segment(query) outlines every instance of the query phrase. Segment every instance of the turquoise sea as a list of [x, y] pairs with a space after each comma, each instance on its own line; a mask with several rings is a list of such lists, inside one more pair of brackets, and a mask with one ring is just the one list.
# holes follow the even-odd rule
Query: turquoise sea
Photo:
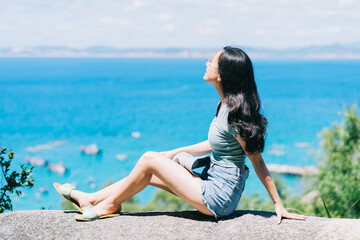
[[[60, 209], [61, 198], [52, 187], [52, 182], [67, 182], [76, 183], [78, 190], [93, 191], [105, 185], [108, 180], [116, 181], [128, 175], [140, 156], [148, 150], [164, 151], [206, 140], [209, 127], [216, 110], [219, 97], [214, 87], [202, 79], [205, 71], [205, 59], [132, 59], [0, 58], [0, 145], [15, 150], [14, 169], [19, 169], [19, 163], [26, 164], [26, 157], [41, 157], [53, 164], [62, 162], [67, 169], [64, 175], [52, 172], [45, 166], [35, 166], [32, 176], [35, 180], [35, 186], [30, 190], [24, 190], [21, 197], [13, 196], [14, 210], [35, 209]], [[319, 141], [317, 133], [334, 122], [339, 122], [342, 118], [341, 114], [344, 104], [359, 104], [360, 92], [360, 61], [274, 61], [254, 60], [255, 75], [263, 107], [263, 112], [269, 121], [269, 126], [265, 150], [263, 154], [266, 163], [275, 163], [302, 166], [315, 165], [318, 160], [309, 151], [319, 149]], [[258, 179], [249, 160], [250, 176], [246, 184], [245, 194], [258, 193], [262, 196], [267, 196], [266, 190]], [[283, 181], [291, 188], [291, 192], [301, 194], [305, 185], [298, 177], [282, 177]], [[98, 156], [81, 155], [80, 146], [95, 143], [102, 149], [102, 154]], [[141, 204], [145, 204], [152, 198], [156, 188], [149, 186], [139, 194]], [[42, 144], [45, 150], [30, 153], [28, 147], [35, 147]], [[126, 160], [118, 160], [115, 154], [126, 154]], [[140, 133], [140, 137], [133, 137], [135, 131]], [[0, 177], [1, 185], [5, 180]]]

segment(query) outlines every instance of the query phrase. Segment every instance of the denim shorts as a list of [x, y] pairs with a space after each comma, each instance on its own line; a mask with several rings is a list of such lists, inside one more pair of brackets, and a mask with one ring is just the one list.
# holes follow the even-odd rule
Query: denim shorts
[[201, 174], [196, 173], [194, 174], [202, 179], [202, 197], [208, 209], [214, 214], [215, 218], [224, 217], [229, 215], [234, 212], [239, 202], [245, 187], [245, 182], [249, 175], [249, 168], [246, 166], [240, 168], [236, 167], [224, 167], [211, 162], [206, 165]]

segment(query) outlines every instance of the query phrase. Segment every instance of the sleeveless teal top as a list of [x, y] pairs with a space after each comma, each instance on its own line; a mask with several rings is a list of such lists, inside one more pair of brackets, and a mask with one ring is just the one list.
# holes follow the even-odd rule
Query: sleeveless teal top
[[[212, 162], [219, 165], [226, 167], [241, 167], [245, 166], [245, 159], [246, 155], [240, 144], [235, 137], [240, 133], [231, 126], [230, 126], [227, 119], [229, 110], [227, 105], [223, 105], [219, 110], [217, 116], [215, 116], [210, 126], [208, 134], [208, 140], [212, 148], [211, 156], [210, 157]], [[221, 105], [221, 102], [218, 104]]]

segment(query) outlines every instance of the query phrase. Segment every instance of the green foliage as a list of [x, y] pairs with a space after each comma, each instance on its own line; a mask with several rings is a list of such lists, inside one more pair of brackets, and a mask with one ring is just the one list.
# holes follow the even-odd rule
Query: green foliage
[[[295, 211], [301, 214], [325, 217], [360, 218], [360, 126], [360, 118], [356, 113], [356, 104], [350, 108], [345, 106], [343, 121], [339, 124], [333, 124], [332, 129], [324, 129], [319, 135], [322, 139], [321, 145], [323, 151], [318, 155], [319, 161], [319, 174], [315, 177], [309, 179], [310, 186], [306, 192], [316, 189], [321, 192], [321, 196], [317, 198], [310, 204], [302, 203], [300, 196], [295, 195], [289, 196], [286, 189], [282, 189], [282, 187], [276, 179], [274, 179], [283, 203], [289, 211]], [[238, 207], [240, 209], [245, 209], [269, 211], [273, 211], [274, 207], [270, 197], [261, 200], [257, 194], [250, 196], [243, 196]]]
[[245, 194], [241, 197], [239, 204], [237, 208], [237, 209], [241, 210], [245, 210], [264, 211], [274, 211], [274, 205], [271, 199], [269, 198], [260, 198], [258, 193], [255, 194], [248, 196]]
[[33, 187], [33, 178], [30, 178], [30, 174], [33, 169], [32, 165], [29, 170], [25, 165], [21, 165], [21, 173], [14, 171], [10, 171], [10, 167], [11, 163], [14, 158], [14, 152], [11, 150], [9, 150], [8, 155], [8, 159], [5, 159], [6, 152], [6, 148], [0, 148], [0, 156], [1, 180], [5, 179], [5, 183], [3, 186], [3, 181], [1, 181], [0, 198], [0, 213], [2, 213], [6, 210], [12, 210], [12, 206], [11, 199], [9, 194], [13, 194], [15, 192], [19, 197], [22, 192], [17, 188], [24, 187]]
[[66, 199], [62, 199], [60, 204], [62, 209], [65, 210], [73, 210], [78, 211], [77, 207], [76, 209], [75, 207], [70, 201]]
[[[277, 174], [273, 174], [273, 179], [280, 196], [283, 204], [289, 212], [292, 212], [304, 215], [311, 216], [320, 216], [324, 217], [327, 216], [325, 210], [321, 206], [322, 204], [319, 199], [315, 199], [315, 201], [311, 204], [305, 203], [301, 201], [301, 196], [294, 194], [291, 195], [288, 193], [289, 189], [279, 178]], [[245, 210], [266, 211], [273, 212], [275, 211], [274, 204], [269, 195], [264, 198], [260, 198], [259, 194], [255, 194], [248, 196], [245, 193], [241, 198], [237, 209], [241, 210]]]
[[[237, 208], [238, 209], [245, 210], [266, 211], [274, 211], [274, 206], [273, 202], [269, 196], [265, 198], [260, 198], [259, 194], [255, 194], [248, 196], [245, 193], [241, 198], [241, 199]], [[281, 197], [283, 201], [287, 198], [288, 193], [287, 192], [288, 190], [283, 183], [279, 178], [278, 174], [272, 174], [272, 177], [275, 184], [277, 188], [279, 196]]]
[[143, 207], [142, 210], [145, 211], [180, 211], [193, 210], [194, 208], [183, 200], [177, 196], [164, 190], [163, 190], [158, 189], [155, 193], [154, 197], [149, 204]]
[[321, 162], [319, 168], [319, 174], [317, 180], [317, 187], [326, 203], [327, 208], [332, 216], [337, 217], [360, 218], [360, 189], [359, 185], [360, 181], [360, 118], [356, 113], [356, 104], [350, 108], [345, 106], [344, 120], [339, 124], [333, 124], [332, 129], [324, 129], [319, 135], [322, 139], [322, 146], [323, 152], [320, 156]]
[[324, 200], [322, 196], [321, 197], [322, 201], [327, 214], [328, 218], [332, 218], [332, 217], [330, 213]]
[[[305, 205], [300, 202], [300, 197], [296, 195], [289, 195], [288, 191], [290, 190], [286, 187], [284, 183], [279, 178], [278, 174], [273, 173], [272, 176], [274, 182], [278, 191], [278, 193], [281, 198], [283, 203], [289, 211], [294, 211], [301, 214], [304, 214], [304, 212], [312, 212], [311, 210], [305, 209]], [[237, 208], [238, 209], [244, 210], [267, 211], [274, 212], [274, 204], [270, 196], [264, 198], [260, 198], [259, 194], [254, 194], [248, 197], [245, 193], [241, 199]]]

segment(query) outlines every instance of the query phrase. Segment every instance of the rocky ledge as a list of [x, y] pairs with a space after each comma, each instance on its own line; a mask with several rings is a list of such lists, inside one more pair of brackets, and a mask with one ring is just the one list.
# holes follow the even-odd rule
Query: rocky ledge
[[228, 217], [216, 220], [215, 218], [204, 215], [196, 211], [168, 212], [122, 212], [121, 216], [88, 222], [77, 222], [74, 218], [78, 212], [74, 211], [48, 210], [32, 210], [30, 211], [17, 211], [0, 214], [0, 239], [207, 239], [312, 239], [351, 239], [360, 240], [360, 219], [333, 219], [314, 217], [309, 217], [304, 221], [300, 221], [285, 219], [278, 225], [275, 213], [267, 212], [238, 210]]

